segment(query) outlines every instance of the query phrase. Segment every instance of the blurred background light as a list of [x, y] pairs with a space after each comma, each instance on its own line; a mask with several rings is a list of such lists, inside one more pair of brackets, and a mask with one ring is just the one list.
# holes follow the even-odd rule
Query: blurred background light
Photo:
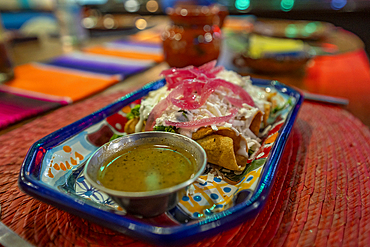
[[235, 3], [236, 10], [237, 9], [241, 11], [244, 11], [248, 9], [250, 6], [250, 0], [236, 0]]
[[308, 36], [315, 32], [316, 31], [318, 26], [317, 22], [311, 22], [309, 23], [303, 28], [302, 33], [304, 36]]
[[85, 17], [84, 19], [83, 17], [82, 24], [85, 28], [90, 29], [94, 27], [95, 27], [96, 23], [92, 17]]
[[286, 12], [292, 10], [292, 9], [294, 5], [294, 0], [282, 0], [280, 6], [281, 4], [281, 10], [285, 11]]
[[156, 3], [158, 2], [154, 0], [150, 0], [146, 3], [146, 7], [148, 11], [153, 13], [157, 11], [158, 11], [159, 7], [158, 3]]
[[297, 28], [295, 24], [291, 24], [287, 26], [285, 30], [285, 33], [286, 37], [291, 38], [293, 38], [297, 36]]
[[331, 3], [331, 5], [332, 9], [337, 10], [341, 9], [347, 4], [347, 0], [332, 0]]
[[137, 29], [142, 30], [146, 28], [147, 26], [147, 21], [144, 19], [140, 18], [136, 20], [135, 23], [136, 28], [139, 28]]
[[135, 12], [139, 10], [140, 6], [139, 2], [136, 0], [127, 0], [124, 4], [125, 9], [129, 12]]
[[104, 17], [103, 24], [106, 29], [113, 29], [115, 26], [115, 22], [113, 16], [113, 15], [108, 14], [110, 15], [105, 15]]

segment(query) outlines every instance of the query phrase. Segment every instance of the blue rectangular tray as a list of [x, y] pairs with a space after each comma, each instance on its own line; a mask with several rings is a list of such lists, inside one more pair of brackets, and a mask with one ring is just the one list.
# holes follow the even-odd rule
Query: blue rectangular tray
[[34, 143], [26, 156], [19, 175], [19, 186], [26, 193], [42, 201], [103, 226], [152, 244], [163, 245], [181, 245], [208, 237], [239, 224], [248, 219], [255, 217], [265, 204], [271, 189], [280, 160], [293, 125], [303, 100], [302, 94], [292, 88], [275, 81], [252, 79], [252, 83], [257, 86], [274, 88], [278, 93], [285, 97], [289, 97], [293, 102], [288, 109], [283, 120], [278, 126], [277, 137], [265, 157], [264, 165], [260, 170], [260, 175], [252, 192], [246, 199], [224, 210], [198, 218], [187, 215], [181, 209], [177, 208], [159, 217], [149, 220], [127, 215], [114, 208], [114, 202], [93, 190], [88, 192], [95, 193], [95, 197], [101, 196], [100, 202], [86, 199], [87, 193], [79, 193], [75, 183], [82, 182], [77, 186], [86, 185], [81, 176], [81, 165], [65, 163], [71, 169], [58, 169], [59, 173], [50, 176], [52, 158], [57, 159], [63, 151], [62, 148], [65, 143], [75, 143], [80, 149], [82, 154], [80, 162], [84, 162], [98, 147], [85, 144], [86, 136], [93, 130], [98, 130], [102, 124], [107, 118], [116, 114], [136, 100], [140, 99], [151, 91], [164, 86], [166, 82], [162, 79], [149, 84], [139, 90], [126, 95], [115, 102], [98, 111], [52, 133]]

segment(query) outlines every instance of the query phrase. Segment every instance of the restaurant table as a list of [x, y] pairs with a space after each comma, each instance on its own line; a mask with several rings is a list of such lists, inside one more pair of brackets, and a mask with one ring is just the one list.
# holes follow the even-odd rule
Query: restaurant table
[[[362, 115], [366, 110], [359, 108], [352, 112], [341, 106], [311, 101], [305, 101], [301, 107], [281, 159], [274, 183], [265, 206], [257, 216], [216, 235], [189, 243], [190, 246], [370, 246], [370, 181], [369, 177], [370, 167], [370, 133], [366, 116]], [[159, 77], [159, 72], [168, 67], [165, 63], [161, 63], [146, 71], [135, 75], [100, 93], [74, 103], [13, 125], [0, 132], [0, 189], [1, 221], [20, 236], [35, 246], [151, 246], [146, 243], [92, 223], [80, 217], [39, 201], [20, 191], [17, 182], [20, 168], [30, 146], [39, 139], [105, 106], [129, 92]], [[361, 70], [361, 89], [364, 93], [369, 92], [370, 81], [366, 81], [369, 72], [367, 67], [356, 68]], [[286, 75], [280, 76], [283, 82], [294, 86], [311, 79], [306, 77], [298, 80]], [[339, 91], [338, 87], [351, 88], [357, 81], [349, 80], [330, 86]], [[351, 53], [347, 52], [338, 56], [327, 58], [333, 67], [336, 61], [350, 57]], [[359, 55], [362, 62], [368, 63], [361, 47], [352, 51], [357, 59]], [[317, 58], [316, 63], [326, 63], [323, 58]], [[56, 55], [50, 53], [39, 59]], [[255, 74], [273, 80], [270, 76]], [[368, 104], [367, 98], [360, 105]], [[348, 73], [354, 76], [353, 68]], [[348, 79], [351, 75], [341, 74]], [[22, 46], [20, 50], [28, 48]]]

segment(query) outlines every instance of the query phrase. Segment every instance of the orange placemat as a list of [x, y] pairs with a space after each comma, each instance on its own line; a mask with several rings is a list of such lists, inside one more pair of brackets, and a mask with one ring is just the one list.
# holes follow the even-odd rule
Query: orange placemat
[[128, 47], [124, 47], [120, 48], [116, 46], [93, 46], [95, 47], [86, 48], [85, 51], [90, 53], [106, 55], [118, 57], [128, 58], [139, 59], [151, 59], [155, 61], [156, 62], [161, 62], [165, 59], [162, 53], [154, 52], [151, 53], [145, 52], [138, 50], [133, 50]]
[[15, 72], [16, 76], [15, 79], [5, 84], [8, 89], [14, 92], [28, 92], [29, 94], [40, 95], [44, 95], [45, 98], [52, 98], [67, 103], [75, 102], [89, 95], [91, 95], [104, 89], [119, 81], [120, 77], [112, 75], [102, 75], [79, 71], [76, 71], [54, 66], [50, 66], [43, 64], [27, 64], [15, 67]]
[[[257, 217], [229, 230], [190, 245], [193, 246], [328, 246], [370, 246], [370, 202], [369, 198], [370, 188], [369, 172], [370, 166], [370, 130], [355, 117], [341, 108], [315, 103], [304, 102], [283, 155], [282, 162], [267, 203]], [[0, 136], [0, 173], [0, 202], [2, 206], [1, 221], [21, 236], [37, 246], [151, 246], [147, 244], [94, 224], [77, 216], [40, 202], [23, 193], [18, 189], [17, 180], [20, 167], [29, 147], [36, 141], [49, 133], [75, 121], [82, 115], [90, 114], [123, 95], [122, 91], [111, 95], [98, 96], [64, 107], [19, 128]]]

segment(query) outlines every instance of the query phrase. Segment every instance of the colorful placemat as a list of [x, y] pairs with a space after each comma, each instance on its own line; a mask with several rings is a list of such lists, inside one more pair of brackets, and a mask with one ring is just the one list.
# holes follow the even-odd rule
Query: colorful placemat
[[[84, 49], [84, 51], [90, 53], [107, 55], [125, 58], [129, 58], [147, 60], [153, 60], [156, 62], [160, 62], [164, 60], [164, 56], [162, 50], [162, 45], [159, 45], [159, 42], [155, 42], [151, 40], [147, 40], [135, 41], [133, 37], [132, 40], [119, 40], [112, 42], [107, 43], [103, 45], [100, 45]], [[156, 37], [160, 35], [158, 33]]]
[[[342, 108], [316, 103], [304, 102], [284, 153], [268, 202], [257, 217], [229, 230], [190, 245], [193, 246], [346, 246], [370, 246], [370, 202], [369, 198], [370, 188], [369, 172], [370, 166], [370, 131], [361, 121]], [[105, 106], [125, 93], [118, 92], [110, 95], [99, 95], [59, 109], [45, 116], [39, 118], [19, 128], [0, 136], [0, 194], [0, 201], [2, 208], [1, 221], [35, 246], [150, 246], [150, 245], [100, 226], [79, 217], [38, 201], [21, 192], [16, 184], [21, 165], [29, 147], [40, 138], [79, 119], [80, 115], [87, 115]]]
[[15, 79], [0, 86], [0, 129], [29, 117], [35, 116], [55, 108], [72, 103], [99, 92], [129, 76], [143, 71], [162, 61], [163, 57], [161, 43], [154, 40], [149, 41], [142, 38], [138, 42], [134, 35], [124, 40], [119, 40], [108, 42], [98, 46], [88, 47], [78, 52], [74, 52], [63, 55], [41, 63], [31, 63], [15, 67]]

